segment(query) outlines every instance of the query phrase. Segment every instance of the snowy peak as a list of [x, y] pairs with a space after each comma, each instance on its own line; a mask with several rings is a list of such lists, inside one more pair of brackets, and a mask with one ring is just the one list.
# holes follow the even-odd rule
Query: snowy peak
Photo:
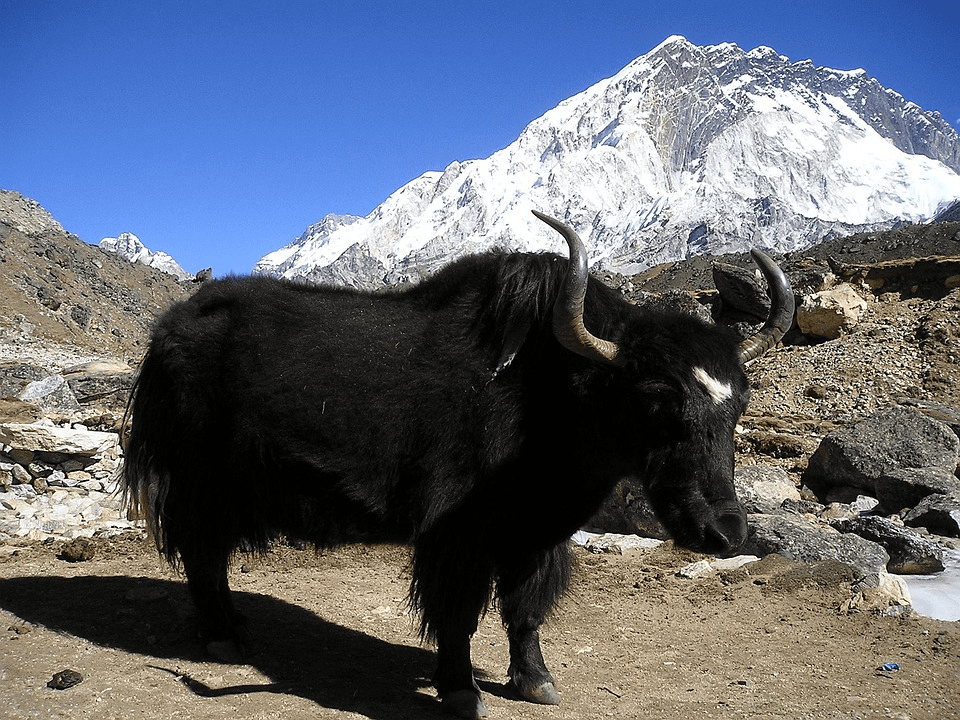
[[614, 75], [571, 97], [530, 123], [512, 144], [485, 159], [452, 163], [442, 171], [427, 172], [396, 191], [366, 218], [327, 216], [289, 245], [261, 259], [254, 272], [366, 287], [422, 276], [463, 253], [490, 248], [563, 251], [557, 236], [530, 215], [532, 208], [563, 218], [587, 240], [593, 266], [628, 272], [694, 254], [729, 252], [757, 246], [779, 251], [798, 249], [833, 235], [927, 220], [960, 195], [960, 137], [937, 113], [925, 111], [884, 87], [862, 70], [843, 71], [814, 66], [809, 60], [794, 62], [765, 46], [746, 51], [731, 43], [702, 47], [674, 35]]
[[103, 238], [98, 245], [101, 250], [115, 254], [129, 261], [144, 264], [172, 275], [181, 280], [189, 279], [193, 276], [184, 270], [169, 254], [161, 251], [152, 251], [145, 247], [138, 237], [131, 233], [121, 233], [117, 238]]

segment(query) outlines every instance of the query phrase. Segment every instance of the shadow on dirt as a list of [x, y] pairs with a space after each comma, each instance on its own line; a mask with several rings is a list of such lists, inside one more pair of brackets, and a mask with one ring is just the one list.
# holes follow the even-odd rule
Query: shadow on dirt
[[[273, 681], [270, 685], [209, 688], [187, 677], [182, 680], [193, 692], [210, 697], [251, 692], [287, 693], [308, 699], [323, 707], [357, 713], [376, 720], [442, 716], [440, 705], [433, 697], [416, 691], [429, 686], [435, 662], [434, 653], [420, 647], [394, 644], [326, 621], [311, 612], [269, 596], [234, 591], [237, 608], [249, 618], [257, 649], [248, 663]], [[156, 658], [153, 667], [170, 672], [172, 684], [181, 673], [174, 661], [211, 662], [195, 637], [191, 602], [183, 582], [121, 576], [95, 577], [23, 577], [0, 580], [0, 606], [31, 623], [88, 640], [98, 645]]]

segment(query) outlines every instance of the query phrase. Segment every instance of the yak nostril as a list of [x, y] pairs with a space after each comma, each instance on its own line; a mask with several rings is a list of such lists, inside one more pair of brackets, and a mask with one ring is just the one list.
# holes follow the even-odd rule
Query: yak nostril
[[738, 505], [736, 508], [730, 508], [715, 513], [712, 522], [708, 523], [704, 529], [704, 550], [713, 554], [720, 554], [731, 553], [739, 548], [746, 539], [747, 531], [746, 515]]

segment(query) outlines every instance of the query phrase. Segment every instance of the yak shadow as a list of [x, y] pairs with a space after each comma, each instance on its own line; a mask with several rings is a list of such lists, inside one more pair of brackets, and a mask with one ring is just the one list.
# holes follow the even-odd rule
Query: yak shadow
[[[418, 691], [431, 685], [430, 678], [435, 665], [435, 653], [419, 647], [395, 644], [324, 620], [313, 613], [270, 596], [234, 591], [237, 607], [249, 618], [257, 650], [247, 663], [272, 680], [271, 684], [210, 689], [188, 677], [182, 680], [195, 693], [211, 697], [260, 691], [297, 695], [324, 707], [357, 713], [378, 720], [441, 716], [440, 704], [431, 696]], [[120, 576], [91, 576], [87, 577], [20, 577], [0, 580], [0, 606], [31, 623], [85, 639], [97, 645], [157, 658], [156, 668], [178, 676], [169, 661], [211, 662], [196, 638], [191, 602], [183, 583], [157, 579]], [[488, 686], [495, 694], [501, 688]]]

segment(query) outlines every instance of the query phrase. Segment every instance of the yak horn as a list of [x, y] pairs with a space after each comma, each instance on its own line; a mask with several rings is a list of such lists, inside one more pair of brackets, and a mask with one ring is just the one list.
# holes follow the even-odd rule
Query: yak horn
[[771, 308], [766, 322], [758, 332], [740, 343], [740, 357], [743, 364], [761, 356], [779, 342], [792, 325], [795, 307], [794, 295], [789, 281], [776, 263], [761, 251], [754, 249], [751, 253], [767, 282], [771, 299]]
[[553, 313], [553, 330], [556, 338], [563, 347], [588, 359], [610, 364], [618, 364], [619, 347], [616, 343], [597, 338], [585, 329], [583, 318], [583, 310], [588, 278], [586, 251], [581, 240], [574, 230], [555, 219], [533, 210], [536, 217], [549, 225], [563, 236], [569, 247], [569, 264], [562, 291], [555, 303]]

